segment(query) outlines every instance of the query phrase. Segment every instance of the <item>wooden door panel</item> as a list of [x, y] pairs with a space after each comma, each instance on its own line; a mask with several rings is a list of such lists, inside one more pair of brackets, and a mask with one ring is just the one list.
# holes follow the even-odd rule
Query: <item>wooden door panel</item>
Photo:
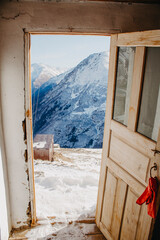
[[118, 239], [119, 234], [121, 225], [122, 218], [123, 216], [123, 212], [126, 198], [127, 188], [127, 184], [119, 178], [118, 179], [116, 193], [114, 205], [114, 208], [112, 220], [111, 231], [113, 239]]
[[119, 166], [123, 168], [129, 173], [134, 176], [140, 177], [144, 182], [146, 179], [146, 173], [148, 168], [149, 162], [149, 158], [136, 150], [132, 147], [122, 141], [123, 140], [118, 139], [112, 132], [111, 138], [109, 156], [109, 158], [116, 162]]
[[110, 233], [111, 229], [112, 217], [114, 208], [114, 204], [116, 193], [117, 183], [118, 179], [109, 171], [107, 173], [106, 185], [105, 183], [104, 201], [102, 210], [102, 214], [101, 221], [105, 226]]
[[147, 214], [147, 205], [145, 204], [141, 206], [140, 211], [140, 215], [138, 223], [137, 233], [136, 236], [136, 240], [144, 240], [148, 239], [149, 233], [150, 231], [149, 227], [146, 227], [151, 225], [152, 218]]
[[136, 238], [136, 232], [138, 224], [140, 210], [140, 206], [136, 204], [136, 201], [138, 196], [129, 188], [127, 193], [127, 197], [125, 206], [124, 215], [123, 219], [121, 232], [120, 239], [121, 240], [127, 240], [125, 239], [135, 240]]
[[[149, 233], [149, 229], [145, 227], [151, 224], [151, 218], [147, 214], [147, 205], [140, 206], [135, 203], [139, 195], [132, 190], [124, 181], [116, 176], [111, 172], [108, 171], [107, 176], [105, 189], [103, 206], [102, 210], [101, 225], [105, 230], [104, 234], [108, 231], [107, 240], [110, 235], [110, 239], [119, 239], [126, 240], [128, 235], [132, 239], [141, 240], [146, 240]], [[121, 236], [120, 234], [121, 231]]]
[[147, 186], [147, 184], [145, 182], [141, 181], [139, 181], [135, 178], [129, 174], [128, 173], [127, 171], [122, 168], [118, 167], [120, 166], [118, 165], [113, 161], [109, 158], [107, 158], [107, 165], [108, 169], [109, 169], [121, 179], [129, 186], [133, 189], [134, 189], [135, 192], [140, 195], [145, 189]]
[[108, 171], [107, 174], [105, 189], [104, 194], [104, 198], [102, 210], [101, 222], [105, 227], [107, 230], [115, 239], [118, 238], [120, 229], [123, 211], [126, 196], [127, 188], [127, 184], [110, 171]]
[[[146, 230], [146, 226], [151, 225], [151, 218], [147, 214], [147, 205], [140, 206], [135, 203], [139, 195], [145, 190], [144, 186], [139, 184], [137, 180], [135, 180], [126, 172], [127, 178], [124, 177], [123, 169], [122, 171], [122, 176], [118, 171], [118, 175], [125, 178], [124, 180], [115, 175], [116, 170], [114, 165], [113, 169], [110, 165], [107, 173], [106, 184], [104, 194], [102, 211], [100, 224], [102, 233], [103, 232], [107, 239], [119, 239], [120, 235], [120, 239], [127, 240], [126, 236], [130, 236], [130, 239], [144, 239], [146, 240], [149, 233], [149, 229]], [[115, 170], [114, 173], [110, 170]], [[126, 183], [128, 181], [129, 185]], [[136, 192], [132, 190], [133, 188]], [[110, 160], [112, 163], [114, 162]], [[131, 187], [130, 185], [131, 182]], [[120, 234], [121, 231], [121, 236]], [[127, 234], [132, 234], [130, 235]]]
[[128, 144], [138, 151], [147, 156], [150, 158], [154, 158], [154, 152], [150, 149], [155, 149], [157, 143], [150, 140], [144, 136], [136, 132], [134, 132], [130, 130], [121, 124], [113, 120], [111, 120], [110, 130], [112, 130], [115, 134], [116, 132], [117, 137], [123, 141], [124, 142]]
[[[160, 155], [155, 156], [153, 150], [160, 150], [160, 129], [157, 142], [146, 137], [137, 132], [137, 124], [140, 116], [138, 116], [141, 103], [142, 88], [145, 65], [146, 50], [146, 46], [153, 46], [160, 47], [160, 30], [140, 33], [118, 34], [112, 36], [111, 40], [110, 61], [108, 81], [108, 86], [106, 112], [105, 123], [103, 147], [101, 168], [97, 206], [96, 219], [97, 225], [108, 240], [147, 240], [152, 233], [151, 230], [152, 220], [147, 213], [147, 205], [140, 206], [136, 204], [136, 200], [143, 192], [147, 186], [151, 168], [155, 161], [160, 169]], [[117, 78], [117, 74], [118, 64], [129, 64], [129, 59], [132, 59], [133, 72], [132, 81], [128, 81], [129, 77], [123, 74]], [[120, 103], [116, 100], [116, 107], [122, 105], [122, 111], [120, 111], [120, 118], [117, 114], [115, 118], [113, 116], [114, 102], [116, 89], [124, 95]], [[128, 121], [123, 122], [121, 120], [125, 114], [126, 109], [125, 104], [129, 107], [129, 112]], [[126, 47], [136, 47], [134, 59], [127, 54], [131, 54]], [[124, 85], [128, 83], [131, 87], [130, 98], [127, 94], [128, 86]], [[160, 181], [160, 172], [154, 171], [153, 176], [157, 176]], [[124, 60], [119, 63], [119, 53], [123, 54], [120, 58]], [[119, 46], [124, 46], [123, 50], [118, 50]], [[127, 104], [126, 102], [125, 93], [127, 96]], [[160, 200], [160, 192], [158, 198]], [[111, 118], [117, 119], [116, 121]], [[128, 71], [130, 75], [132, 73]], [[116, 87], [117, 81], [119, 81]], [[123, 67], [121, 71], [125, 68]]]

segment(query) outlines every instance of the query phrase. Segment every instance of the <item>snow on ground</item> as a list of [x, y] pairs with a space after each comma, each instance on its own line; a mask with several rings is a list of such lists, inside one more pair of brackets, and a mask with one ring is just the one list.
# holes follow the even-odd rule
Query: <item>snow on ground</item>
[[102, 149], [59, 149], [55, 149], [54, 160], [53, 162], [38, 160], [34, 161], [35, 178], [36, 200], [37, 218], [40, 225], [28, 232], [26, 235], [29, 239], [47, 239], [46, 236], [59, 230], [65, 227], [72, 221], [79, 219], [84, 219], [94, 217], [95, 213], [97, 197], [98, 184]]

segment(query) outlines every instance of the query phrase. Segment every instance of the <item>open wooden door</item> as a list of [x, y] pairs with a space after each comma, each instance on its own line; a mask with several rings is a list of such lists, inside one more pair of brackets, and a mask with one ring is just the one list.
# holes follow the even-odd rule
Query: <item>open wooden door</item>
[[160, 174], [159, 170], [160, 164], [160, 155], [154, 152], [155, 149], [160, 150], [160, 30], [122, 34], [118, 34], [111, 36], [110, 60], [108, 84], [107, 101], [104, 136], [102, 160], [100, 176], [96, 218], [97, 225], [108, 240], [123, 240], [146, 240], [151, 238], [154, 221], [147, 214], [147, 208], [145, 204], [141, 206], [136, 204], [136, 200], [143, 192], [148, 184], [148, 180], [150, 175], [150, 169], [156, 162], [158, 166], [158, 171], [152, 171], [152, 175], [159, 178]]

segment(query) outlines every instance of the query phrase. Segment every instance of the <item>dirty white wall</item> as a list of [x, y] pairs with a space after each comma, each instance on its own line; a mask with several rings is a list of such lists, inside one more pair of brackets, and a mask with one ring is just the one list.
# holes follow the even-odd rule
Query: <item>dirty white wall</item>
[[24, 31], [49, 32], [65, 32], [72, 33], [77, 32], [81, 33], [85, 32], [90, 33], [106, 33], [125, 32], [141, 30], [147, 30], [160, 28], [160, 5], [115, 3], [97, 2], [81, 2], [67, 1], [67, 3], [59, 1], [33, 1], [24, 1], [20, 0], [10, 2], [0, 3], [0, 65], [1, 97], [2, 115], [4, 138], [6, 157], [7, 161], [9, 181], [9, 189], [12, 227], [16, 228], [30, 224], [31, 219], [30, 214], [30, 192], [28, 180], [28, 165], [24, 155], [26, 147], [24, 139], [24, 134], [22, 124], [25, 118], [24, 81]]
[[6, 161], [4, 144], [3, 137], [2, 127], [1, 116], [1, 111], [0, 113], [0, 239], [3, 240], [4, 240], [8, 239], [11, 228], [10, 213], [9, 193], [8, 184], [8, 178]]
[[27, 164], [25, 161], [24, 154], [25, 150], [24, 135], [22, 126], [22, 122], [25, 118], [24, 109], [24, 50], [23, 31], [20, 27], [15, 25], [10, 22], [7, 22], [1, 36], [1, 52], [0, 56], [1, 60], [0, 62], [1, 66], [1, 100], [2, 112], [3, 128], [8, 170], [9, 181], [10, 195], [10, 200], [12, 212], [12, 227], [18, 227], [22, 225], [27, 225], [28, 217], [26, 212], [28, 208], [29, 202], [29, 195], [27, 175], [26, 172], [27, 168]]
[[0, 206], [1, 210], [0, 219], [0, 240], [1, 238], [4, 239], [8, 239], [9, 233], [9, 229], [10, 231], [8, 224], [8, 219], [7, 206], [7, 202], [5, 190], [5, 183], [3, 171], [2, 161], [2, 157], [1, 148], [0, 151]]

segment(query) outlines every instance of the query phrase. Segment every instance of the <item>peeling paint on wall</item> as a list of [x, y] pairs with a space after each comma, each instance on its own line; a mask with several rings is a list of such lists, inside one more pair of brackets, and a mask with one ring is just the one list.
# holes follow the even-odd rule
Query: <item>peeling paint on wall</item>
[[[22, 126], [24, 135], [24, 141], [26, 141], [27, 137], [26, 139], [26, 120], [25, 118], [22, 122]], [[26, 143], [27, 142], [25, 142], [25, 143]]]
[[28, 162], [28, 155], [27, 148], [24, 153], [25, 162]]
[[26, 112], [26, 117], [29, 117], [30, 116], [30, 112], [29, 108]]
[[30, 227], [32, 222], [31, 209], [31, 202], [29, 201], [27, 211], [26, 209], [26, 213], [28, 217], [28, 218], [27, 222]]
[[29, 172], [28, 167], [25, 172], [27, 173], [27, 180], [29, 183]]

